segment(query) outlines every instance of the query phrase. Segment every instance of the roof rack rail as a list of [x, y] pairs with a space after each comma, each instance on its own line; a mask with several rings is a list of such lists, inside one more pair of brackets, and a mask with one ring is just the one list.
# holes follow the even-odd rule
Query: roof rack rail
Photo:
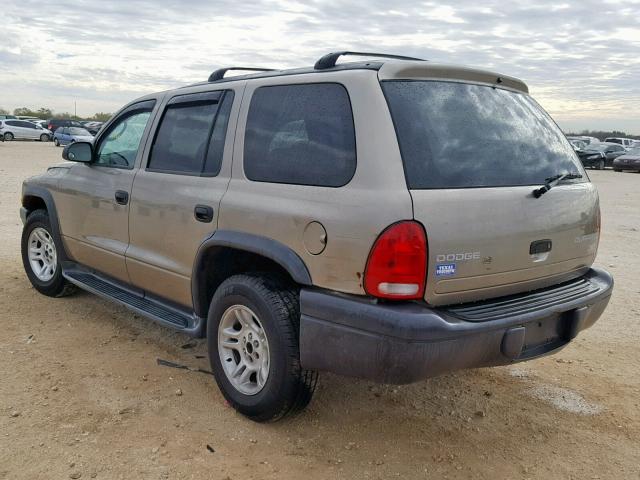
[[314, 69], [319, 70], [329, 69], [335, 66], [339, 57], [344, 56], [358, 56], [375, 57], [405, 60], [427, 61], [423, 59], [412, 57], [379, 53], [358, 52], [348, 51], [342, 51], [327, 54], [320, 58], [314, 65]]
[[215, 70], [208, 78], [208, 82], [212, 82], [217, 81], [223, 79], [226, 72], [231, 71], [250, 71], [261, 72], [274, 71], [274, 69], [267, 68], [251, 67], [226, 67], [228, 68], [223, 68]]

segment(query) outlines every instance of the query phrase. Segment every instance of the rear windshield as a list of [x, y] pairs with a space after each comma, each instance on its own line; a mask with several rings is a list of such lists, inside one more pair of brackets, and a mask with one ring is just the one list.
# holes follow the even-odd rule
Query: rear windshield
[[530, 96], [488, 86], [438, 81], [383, 81], [382, 86], [392, 114], [404, 163], [409, 189], [423, 189], [538, 185], [557, 175], [565, 173], [578, 173], [583, 175], [582, 181], [586, 181], [586, 176], [573, 149], [563, 134], [553, 121]]

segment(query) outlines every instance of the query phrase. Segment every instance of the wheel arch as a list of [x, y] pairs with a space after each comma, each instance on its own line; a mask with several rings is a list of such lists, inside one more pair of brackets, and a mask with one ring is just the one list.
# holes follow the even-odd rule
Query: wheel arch
[[203, 242], [198, 251], [194, 263], [192, 274], [192, 294], [194, 310], [199, 317], [206, 318], [210, 301], [218, 286], [227, 278], [233, 275], [253, 271], [269, 271], [282, 275], [293, 283], [308, 286], [312, 285], [311, 275], [303, 261], [291, 248], [275, 240], [247, 233], [228, 230], [217, 230], [213, 235]]
[[22, 206], [26, 211], [25, 218], [34, 211], [40, 209], [45, 209], [48, 214], [53, 236], [57, 251], [61, 261], [66, 261], [68, 258], [62, 240], [57, 212], [53, 197], [49, 191], [42, 187], [28, 185], [23, 189], [22, 198]]

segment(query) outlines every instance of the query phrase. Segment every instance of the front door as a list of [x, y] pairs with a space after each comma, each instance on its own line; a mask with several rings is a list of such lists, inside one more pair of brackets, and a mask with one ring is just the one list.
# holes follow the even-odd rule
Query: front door
[[76, 163], [60, 182], [56, 202], [63, 240], [69, 254], [77, 262], [122, 281], [129, 282], [124, 256], [129, 240], [128, 221], [130, 196], [138, 158], [155, 102], [151, 100], [135, 104], [122, 111], [96, 141], [94, 151], [94, 161], [88, 164]]
[[219, 206], [230, 180], [233, 136], [238, 107], [234, 105], [234, 90], [222, 90], [209, 92], [179, 95], [169, 99], [155, 129], [154, 140], [147, 145], [142, 165], [136, 176], [133, 186], [129, 226], [130, 242], [126, 255], [126, 263], [132, 284], [150, 293], [186, 307], [192, 308], [191, 277], [195, 257], [200, 244], [216, 230]]

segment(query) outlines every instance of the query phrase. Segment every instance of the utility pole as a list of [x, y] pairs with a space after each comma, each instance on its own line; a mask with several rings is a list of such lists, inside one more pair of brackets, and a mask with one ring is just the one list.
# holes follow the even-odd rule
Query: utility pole
[[78, 102], [74, 101], [74, 116], [77, 117], [77, 103]]

